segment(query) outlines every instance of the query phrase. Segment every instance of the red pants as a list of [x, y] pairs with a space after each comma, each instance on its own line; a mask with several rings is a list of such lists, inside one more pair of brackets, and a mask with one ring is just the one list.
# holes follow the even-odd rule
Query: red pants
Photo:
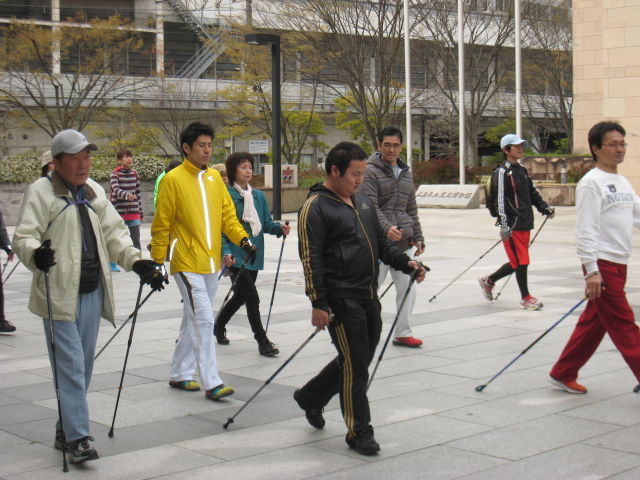
[[529, 245], [530, 231], [520, 231], [516, 230], [511, 232], [512, 234], [508, 240], [502, 242], [507, 254], [511, 267], [514, 269], [521, 265], [529, 265], [530, 262], [529, 257], [529, 250], [528, 252]]
[[604, 260], [598, 260], [598, 267], [603, 279], [605, 287], [600, 298], [588, 301], [586, 308], [579, 318], [575, 328], [568, 342], [550, 373], [551, 376], [561, 381], [569, 381], [577, 379], [580, 368], [586, 363], [596, 350], [605, 334], [607, 333], [631, 369], [636, 378], [640, 381], [640, 330], [635, 323], [633, 312], [628, 303], [624, 290], [626, 279], [627, 266]]

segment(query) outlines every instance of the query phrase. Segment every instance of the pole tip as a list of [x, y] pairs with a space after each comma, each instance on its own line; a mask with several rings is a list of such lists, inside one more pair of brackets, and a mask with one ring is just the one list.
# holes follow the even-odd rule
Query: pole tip
[[475, 387], [475, 390], [479, 392], [482, 392], [486, 386], [487, 385], [477, 385], [479, 386]]
[[234, 422], [233, 418], [229, 417], [227, 421], [223, 426], [224, 429], [228, 429], [229, 424]]
[[111, 438], [113, 438], [114, 433], [113, 431], [113, 427], [108, 433], [108, 437]]
[[633, 390], [634, 393], [636, 393], [640, 392], [640, 384], [636, 386]]
[[435, 295], [429, 299], [429, 303], [431, 303], [436, 297]]

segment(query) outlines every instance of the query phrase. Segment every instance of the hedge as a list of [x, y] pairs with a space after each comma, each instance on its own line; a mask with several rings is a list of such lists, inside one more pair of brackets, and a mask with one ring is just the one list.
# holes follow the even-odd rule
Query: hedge
[[[41, 158], [42, 152], [28, 152], [1, 159], [2, 167], [0, 171], [0, 183], [30, 183], [39, 177], [41, 172]], [[141, 181], [153, 181], [172, 159], [164, 157], [151, 155], [134, 156], [133, 168], [139, 173]], [[111, 173], [116, 165], [116, 160], [113, 155], [94, 154], [92, 157], [91, 178], [97, 181], [108, 181]]]

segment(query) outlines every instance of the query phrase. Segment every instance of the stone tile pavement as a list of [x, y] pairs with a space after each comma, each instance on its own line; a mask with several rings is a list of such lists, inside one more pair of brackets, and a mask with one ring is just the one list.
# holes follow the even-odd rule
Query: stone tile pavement
[[[168, 368], [181, 316], [179, 293], [172, 283], [163, 293], [153, 294], [139, 312], [113, 438], [108, 437], [129, 331], [126, 326], [97, 361], [89, 400], [94, 434], [101, 459], [62, 473], [60, 453], [53, 449], [54, 424], [57, 413], [41, 320], [26, 310], [31, 275], [20, 265], [5, 286], [7, 317], [19, 327], [15, 335], [0, 335], [0, 479], [20, 480], [88, 477], [99, 479], [356, 479], [551, 479], [555, 478], [636, 479], [640, 476], [640, 398], [631, 391], [637, 383], [608, 338], [583, 370], [581, 379], [590, 389], [588, 395], [571, 395], [550, 387], [545, 378], [570, 333], [580, 308], [480, 393], [475, 391], [581, 299], [582, 285], [573, 239], [575, 213], [572, 207], [560, 207], [556, 219], [548, 221], [533, 247], [529, 279], [531, 292], [545, 302], [544, 310], [533, 312], [519, 309], [515, 278], [496, 302], [486, 302], [480, 293], [476, 277], [492, 271], [506, 259], [500, 246], [492, 250], [430, 304], [429, 299], [493, 245], [498, 234], [485, 210], [421, 209], [420, 214], [428, 242], [423, 260], [433, 269], [419, 289], [412, 323], [416, 334], [426, 342], [420, 350], [389, 346], [370, 391], [373, 423], [382, 451], [377, 457], [363, 457], [349, 450], [344, 441], [345, 430], [336, 398], [326, 409], [327, 426], [320, 432], [309, 427], [291, 394], [335, 355], [327, 334], [322, 332], [263, 390], [226, 431], [221, 427], [255, 392], [312, 332], [294, 232], [286, 243], [268, 334], [281, 350], [278, 358], [259, 357], [244, 311], [239, 312], [229, 326], [230, 346], [217, 346], [223, 380], [236, 389], [236, 395], [219, 402], [206, 401], [202, 393], [179, 392], [167, 386]], [[264, 321], [267, 316], [281, 240], [268, 237], [266, 269], [258, 276]], [[138, 282], [134, 273], [114, 273], [119, 323], [134, 309]], [[633, 305], [640, 304], [639, 251], [630, 265], [627, 293]], [[391, 292], [383, 298], [384, 338], [396, 312]], [[101, 347], [115, 330], [104, 321], [98, 338]], [[219, 303], [230, 287], [228, 278], [222, 279], [217, 296]], [[142, 232], [144, 243], [150, 237], [147, 225]], [[297, 216], [288, 213], [293, 227]]]

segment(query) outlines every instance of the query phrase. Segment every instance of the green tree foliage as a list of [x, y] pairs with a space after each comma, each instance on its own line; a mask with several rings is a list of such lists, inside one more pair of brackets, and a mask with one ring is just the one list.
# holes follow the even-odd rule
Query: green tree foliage
[[[271, 59], [270, 50], [262, 46], [252, 46], [237, 40], [229, 39], [225, 53], [232, 62], [242, 65], [238, 84], [232, 84], [218, 93], [217, 100], [225, 100], [220, 112], [224, 122], [224, 128], [215, 136], [219, 139], [242, 136], [253, 137], [272, 136], [272, 112]], [[301, 101], [297, 103], [281, 101], [282, 111], [281, 150], [284, 161], [288, 163], [298, 163], [303, 150], [311, 148], [314, 136], [325, 134], [324, 119], [316, 112], [317, 104], [317, 84], [312, 81], [303, 85], [299, 84], [297, 93]], [[296, 55], [295, 51], [288, 51], [287, 46], [287, 37], [283, 35], [283, 55]]]
[[1, 29], [3, 51], [0, 55], [0, 97], [11, 109], [18, 111], [34, 126], [38, 127], [51, 136], [61, 130], [71, 128], [82, 131], [98, 112], [102, 112], [111, 104], [127, 99], [133, 92], [144, 87], [144, 78], [125, 77], [124, 61], [128, 54], [142, 49], [142, 40], [127, 22], [117, 17], [91, 20], [79, 17], [67, 23], [52, 27], [32, 23], [15, 21]]

